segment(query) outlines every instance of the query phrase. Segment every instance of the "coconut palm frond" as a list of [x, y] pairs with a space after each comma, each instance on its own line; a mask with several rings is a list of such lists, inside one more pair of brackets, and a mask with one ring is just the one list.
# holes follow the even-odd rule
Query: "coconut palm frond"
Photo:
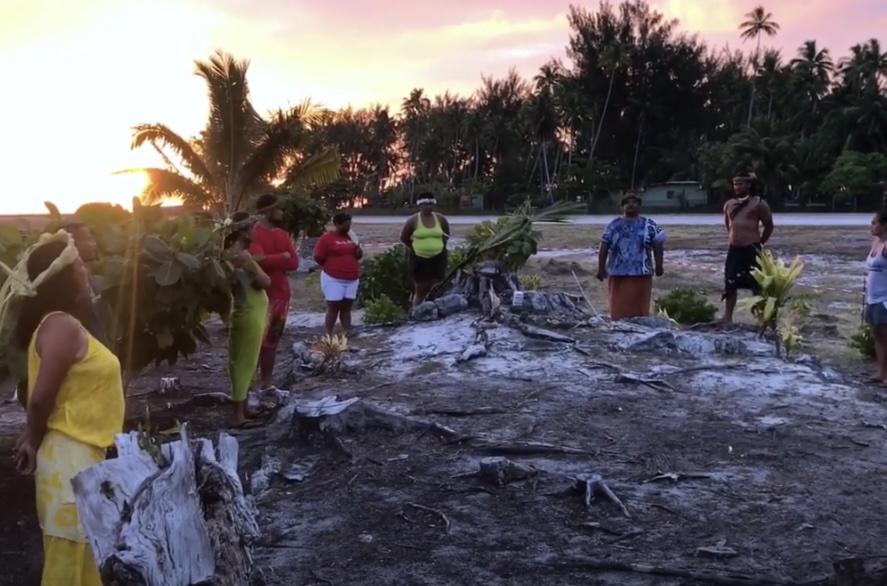
[[[299, 105], [292, 107], [284, 113], [286, 116], [302, 124], [304, 128], [309, 129], [322, 125], [328, 118], [331, 112], [329, 109], [306, 98]], [[277, 115], [284, 112], [276, 112], [272, 114], [272, 118]]]
[[163, 124], [141, 124], [134, 127], [131, 149], [135, 150], [147, 143], [155, 147], [165, 160], [170, 161], [163, 149], [168, 149], [181, 161], [198, 183], [212, 184], [212, 175], [202, 157], [193, 144], [179, 135]]
[[331, 183], [339, 178], [340, 167], [341, 163], [338, 150], [334, 148], [329, 148], [298, 163], [289, 170], [284, 185], [288, 187], [295, 187], [311, 185], [316, 186], [322, 186]]
[[240, 167], [247, 159], [254, 143], [264, 130], [264, 123], [251, 103], [247, 78], [249, 64], [248, 60], [238, 60], [226, 53], [217, 50], [207, 61], [195, 61], [196, 74], [205, 81], [209, 96], [210, 112], [202, 140], [208, 158], [218, 162], [220, 170], [225, 176], [228, 183], [238, 172]]
[[154, 205], [173, 198], [178, 198], [187, 204], [203, 208], [215, 205], [215, 198], [200, 185], [188, 178], [172, 170], [157, 168], [133, 168], [116, 172], [115, 174], [136, 173], [143, 173], [147, 178], [147, 183], [140, 196], [141, 201], [146, 205]]

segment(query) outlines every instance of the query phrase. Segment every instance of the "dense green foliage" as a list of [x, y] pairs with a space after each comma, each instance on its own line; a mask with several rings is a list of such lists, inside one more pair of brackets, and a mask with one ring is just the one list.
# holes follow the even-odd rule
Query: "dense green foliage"
[[331, 216], [330, 211], [321, 199], [311, 197], [303, 191], [299, 190], [282, 191], [284, 218], [282, 227], [295, 239], [302, 237], [318, 237], [322, 235]]
[[[210, 313], [227, 317], [235, 300], [232, 294], [236, 283], [248, 284], [248, 276], [232, 264], [230, 254], [221, 248], [222, 234], [211, 227], [197, 225], [188, 217], [167, 220], [159, 207], [137, 205], [133, 214], [105, 204], [90, 204], [78, 211], [77, 218], [91, 227], [99, 246], [99, 257], [91, 267], [104, 313], [108, 318], [108, 332], [111, 345], [129, 375], [134, 376], [150, 365], [165, 362], [171, 364], [194, 353], [199, 341], [208, 342], [204, 324]], [[14, 235], [5, 230], [0, 235], [0, 249], [5, 251], [20, 250], [29, 243], [16, 233], [18, 240], [10, 243]], [[4, 261], [16, 262], [18, 255], [4, 252]], [[61, 220], [57, 218], [48, 225], [47, 230], [55, 230]], [[4, 360], [3, 368], [16, 370], [15, 366]], [[106, 223], [107, 217], [116, 217], [116, 223]]]
[[410, 297], [413, 291], [413, 287], [408, 270], [408, 250], [404, 245], [399, 244], [363, 261], [361, 271], [361, 280], [356, 302], [358, 307], [366, 307], [369, 302], [385, 297], [397, 307], [406, 308], [410, 306]]
[[373, 205], [396, 207], [422, 189], [434, 189], [443, 205], [454, 206], [463, 195], [484, 195], [487, 206], [500, 208], [521, 201], [528, 192], [541, 200], [603, 195], [609, 190], [673, 180], [698, 181], [717, 196], [727, 188], [725, 180], [739, 165], [753, 168], [770, 202], [777, 208], [785, 201], [841, 203], [850, 197], [878, 191], [874, 184], [887, 178], [884, 153], [887, 146], [887, 53], [875, 38], [834, 53], [811, 39], [792, 52], [767, 49], [768, 38], [778, 39], [778, 17], [758, 8], [747, 16], [734, 46], [746, 41], [742, 51], [710, 46], [640, 0], [570, 9], [566, 61], [546, 63], [531, 81], [512, 73], [500, 78], [487, 77], [473, 96], [429, 95], [421, 88], [414, 89], [396, 112], [382, 105], [329, 113], [302, 144], [306, 153], [319, 153], [334, 144], [342, 158], [339, 187], [323, 196], [336, 204], [370, 199]]
[[655, 300], [656, 311], [665, 313], [667, 317], [682, 325], [690, 325], [713, 322], [718, 309], [709, 301], [702, 292], [696, 289], [684, 287], [680, 287], [671, 290]]

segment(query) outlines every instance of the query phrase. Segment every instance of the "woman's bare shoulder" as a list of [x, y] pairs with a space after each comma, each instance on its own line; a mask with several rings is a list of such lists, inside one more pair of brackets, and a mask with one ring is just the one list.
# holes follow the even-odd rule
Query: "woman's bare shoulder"
[[82, 328], [78, 320], [69, 314], [60, 312], [48, 315], [39, 326], [36, 335], [38, 346], [51, 339], [56, 339], [73, 341], [84, 335]]
[[40, 327], [40, 331], [62, 331], [75, 329], [79, 329], [79, 323], [74, 317], [67, 313], [60, 312], [56, 312], [45, 317]]

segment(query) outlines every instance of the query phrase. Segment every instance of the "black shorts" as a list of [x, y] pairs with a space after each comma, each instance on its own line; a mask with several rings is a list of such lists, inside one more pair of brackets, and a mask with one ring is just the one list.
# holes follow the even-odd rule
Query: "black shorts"
[[727, 252], [724, 273], [725, 282], [723, 295], [740, 290], [748, 290], [757, 295], [761, 293], [761, 288], [752, 275], [752, 270], [757, 267], [757, 257], [762, 248], [759, 243], [746, 246], [730, 246]]
[[445, 248], [441, 253], [429, 258], [418, 257], [413, 251], [409, 251], [409, 268], [411, 280], [415, 283], [437, 283], [442, 281], [446, 275], [448, 255]]

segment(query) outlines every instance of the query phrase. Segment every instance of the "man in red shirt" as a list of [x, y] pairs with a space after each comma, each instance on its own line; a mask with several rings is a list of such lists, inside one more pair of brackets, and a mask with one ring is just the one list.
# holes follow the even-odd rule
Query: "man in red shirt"
[[287, 273], [298, 269], [298, 257], [292, 240], [286, 231], [281, 228], [283, 213], [279, 199], [274, 194], [263, 194], [256, 201], [257, 212], [261, 218], [255, 225], [249, 252], [259, 258], [258, 264], [270, 278], [271, 284], [267, 291], [269, 302], [269, 319], [259, 358], [261, 385], [262, 390], [276, 390], [273, 377], [277, 349], [285, 327], [291, 295], [291, 291]]
[[327, 334], [332, 336], [336, 322], [339, 321], [346, 337], [350, 335], [352, 326], [351, 319], [352, 308], [358, 292], [360, 269], [359, 260], [364, 256], [356, 236], [351, 230], [352, 217], [348, 214], [341, 212], [334, 215], [332, 221], [335, 229], [326, 233], [317, 241], [314, 252], [314, 259], [322, 268], [320, 280], [322, 292], [327, 303], [327, 309], [325, 319], [325, 329]]

